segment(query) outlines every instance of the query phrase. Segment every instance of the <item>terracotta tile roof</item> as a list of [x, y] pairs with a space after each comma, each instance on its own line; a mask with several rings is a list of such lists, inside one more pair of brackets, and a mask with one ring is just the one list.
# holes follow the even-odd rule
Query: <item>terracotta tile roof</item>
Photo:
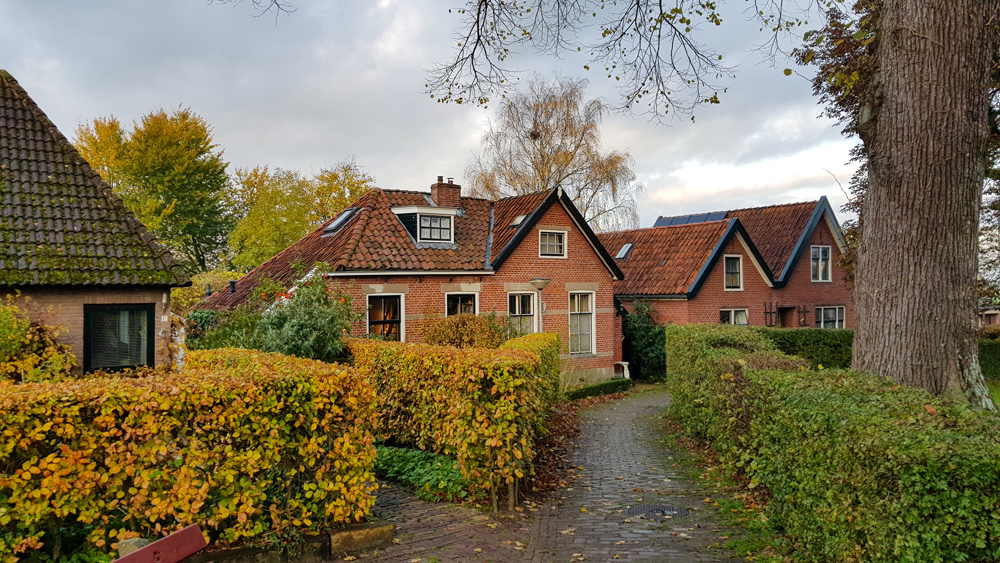
[[[551, 191], [545, 191], [532, 194], [502, 199], [494, 203], [494, 228], [493, 232], [492, 257], [498, 257], [502, 251], [513, 239], [515, 235], [523, 225], [530, 221], [529, 217], [542, 203]], [[516, 218], [523, 215], [525, 217], [517, 226], [512, 225]]]
[[690, 225], [702, 217], [731, 219], [738, 218], [776, 278], [781, 277], [798, 243], [822, 200], [749, 208], [680, 217], [661, 217], [656, 221], [655, 226], [678, 219], [690, 219]]
[[182, 285], [189, 283], [182, 269], [90, 167], [8, 72], [0, 70], [0, 286], [81, 285]]
[[[492, 203], [487, 200], [468, 197], [461, 197], [461, 211], [454, 223], [455, 244], [416, 244], [392, 208], [431, 205], [430, 194], [426, 192], [374, 189], [354, 203], [352, 208], [359, 210], [333, 234], [324, 236], [324, 230], [339, 219], [339, 214], [237, 281], [235, 293], [229, 293], [227, 288], [215, 294], [198, 307], [205, 309], [229, 309], [247, 300], [251, 289], [267, 278], [289, 287], [317, 262], [327, 263], [333, 271], [482, 271], [490, 268], [487, 262], [488, 246], [494, 257], [511, 240], [516, 229], [508, 229], [509, 219], [495, 220], [498, 215], [529, 214], [541, 204], [548, 192], [505, 199]], [[494, 218], [492, 242], [490, 246], [491, 214]]]
[[730, 226], [730, 221], [725, 220], [673, 226], [657, 227], [602, 233], [597, 235], [603, 245], [614, 257], [627, 242], [634, 245], [626, 258], [614, 260], [624, 274], [624, 280], [614, 282], [615, 295], [683, 295], [687, 293]]

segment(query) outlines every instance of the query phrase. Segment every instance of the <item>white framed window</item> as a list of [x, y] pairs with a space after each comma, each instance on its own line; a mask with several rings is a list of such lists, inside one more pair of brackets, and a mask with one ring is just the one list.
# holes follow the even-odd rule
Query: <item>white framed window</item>
[[453, 242], [452, 216], [442, 215], [418, 214], [418, 242]]
[[367, 299], [367, 315], [366, 324], [369, 334], [380, 336], [388, 340], [405, 342], [405, 325], [404, 312], [405, 300], [403, 294], [368, 294]]
[[811, 278], [813, 282], [827, 282], [831, 281], [831, 246], [811, 246]]
[[727, 291], [743, 291], [742, 259], [742, 255], [724, 255], [724, 289]]
[[508, 293], [508, 324], [513, 328], [517, 330], [519, 334], [527, 334], [535, 332], [535, 317], [534, 313], [535, 309], [534, 302], [535, 294], [531, 293]]
[[725, 324], [743, 326], [749, 326], [748, 315], [748, 309], [720, 309], [720, 324]]
[[446, 307], [446, 316], [451, 316], [461, 314], [478, 314], [478, 295], [475, 293], [448, 293], [445, 295]]
[[569, 294], [569, 354], [594, 354], [595, 346], [594, 313], [594, 292], [575, 292]]
[[567, 233], [564, 231], [551, 231], [543, 230], [539, 232], [539, 256], [553, 258], [567, 258], [566, 247], [566, 239]]
[[816, 328], [827, 329], [840, 329], [844, 328], [845, 310], [845, 306], [825, 306], [823, 307], [817, 307], [815, 315]]

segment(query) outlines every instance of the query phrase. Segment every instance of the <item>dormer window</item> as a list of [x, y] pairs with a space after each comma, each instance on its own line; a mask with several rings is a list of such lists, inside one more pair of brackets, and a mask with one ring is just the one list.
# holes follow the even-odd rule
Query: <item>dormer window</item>
[[419, 214], [419, 242], [450, 242], [453, 240], [452, 233], [452, 216], [431, 215]]

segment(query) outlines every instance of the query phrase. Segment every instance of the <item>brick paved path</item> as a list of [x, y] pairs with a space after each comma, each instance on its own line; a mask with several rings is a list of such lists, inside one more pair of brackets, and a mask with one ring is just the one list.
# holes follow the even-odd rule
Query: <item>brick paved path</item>
[[[663, 390], [654, 388], [581, 413], [581, 433], [572, 456], [576, 477], [567, 489], [556, 491], [550, 502], [528, 508], [512, 517], [495, 520], [468, 507], [424, 503], [395, 487], [380, 491], [375, 514], [396, 525], [398, 543], [378, 552], [358, 556], [389, 561], [452, 562], [530, 562], [617, 561], [644, 562], [719, 562], [738, 561], [718, 546], [722, 535], [732, 533], [718, 526], [695, 485], [680, 476], [669, 451], [662, 445], [659, 417], [669, 398]], [[648, 507], [654, 503], [663, 504], [669, 519], [629, 515], [629, 511]]]

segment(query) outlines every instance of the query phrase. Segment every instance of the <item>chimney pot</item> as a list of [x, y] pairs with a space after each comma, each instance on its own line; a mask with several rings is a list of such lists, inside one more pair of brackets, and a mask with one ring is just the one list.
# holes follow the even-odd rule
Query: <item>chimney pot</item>
[[236, 280], [229, 280], [229, 293], [233, 295], [236, 291]]
[[442, 183], [444, 179], [444, 177], [439, 175], [438, 177], [437, 175], [437, 181], [438, 183]]
[[212, 291], [211, 284], [206, 284], [206, 290], [205, 294], [206, 296], [210, 296], [212, 295]]

